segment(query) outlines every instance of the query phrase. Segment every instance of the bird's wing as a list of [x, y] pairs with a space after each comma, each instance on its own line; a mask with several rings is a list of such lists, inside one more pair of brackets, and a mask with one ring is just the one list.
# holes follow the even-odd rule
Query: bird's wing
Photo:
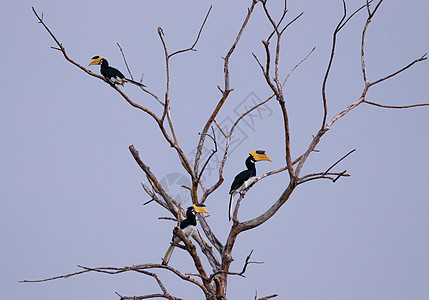
[[236, 175], [235, 177], [232, 184], [230, 189], [230, 193], [231, 193], [239, 189], [247, 179], [251, 177], [251, 171], [249, 170], [245, 170]]

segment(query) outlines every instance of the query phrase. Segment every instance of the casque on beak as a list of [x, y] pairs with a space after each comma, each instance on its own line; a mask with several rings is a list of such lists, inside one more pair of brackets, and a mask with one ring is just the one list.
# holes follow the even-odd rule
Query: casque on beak
[[264, 161], [262, 160], [269, 161], [273, 161], [266, 155], [264, 150], [256, 150], [250, 153], [250, 154], [255, 160], [256, 161]]
[[204, 206], [206, 205], [203, 204], [196, 204], [192, 205], [197, 213], [209, 213], [205, 208]]
[[99, 65], [101, 61], [102, 58], [103, 60], [103, 57], [101, 56], [95, 56], [91, 59], [93, 59], [89, 64], [88, 66], [95, 65]]

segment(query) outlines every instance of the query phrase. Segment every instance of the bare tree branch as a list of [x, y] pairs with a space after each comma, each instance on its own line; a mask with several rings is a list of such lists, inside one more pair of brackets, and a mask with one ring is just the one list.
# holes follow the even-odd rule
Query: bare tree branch
[[145, 205], [149, 203], [149, 202], [154, 201], [158, 203], [160, 205], [167, 209], [167, 205], [158, 198], [154, 192], [150, 190], [148, 186], [143, 182], [145, 181], [141, 181], [141, 184], [146, 193], [151, 197], [151, 198], [152, 199], [147, 202], [143, 204]]
[[177, 138], [172, 122], [170, 114], [170, 96], [169, 98], [170, 92], [170, 68], [169, 57], [167, 48], [166, 43], [164, 39], [164, 35], [163, 31], [161, 27], [159, 27], [158, 30], [158, 34], [161, 40], [163, 46], [165, 59], [166, 69], [166, 88], [165, 95], [164, 110], [160, 121], [162, 124], [164, 120], [167, 115], [167, 120], [169, 124], [170, 130], [172, 134], [174, 142], [174, 145], [178, 146], [178, 142]]
[[[297, 182], [291, 179], [295, 178], [292, 176], [288, 186], [280, 197], [265, 213], [253, 219], [243, 222], [239, 222], [235, 219], [226, 243], [222, 263], [223, 270], [227, 270], [232, 260], [230, 253], [237, 237], [239, 233], [253, 228], [262, 224], [274, 215], [278, 210], [288, 199], [296, 186]], [[324, 101], [324, 119], [322, 127], [314, 137], [305, 153], [300, 157], [298, 166], [296, 167], [294, 176], [298, 176], [309, 154], [314, 151], [316, 146], [325, 132], [329, 130], [331, 125], [340, 118], [364, 101], [364, 98], [368, 89], [368, 86], [366, 86], [360, 98], [335, 116], [330, 122], [326, 124], [327, 108], [327, 102], [326, 95], [323, 95]], [[343, 176], [350, 176], [344, 171], [339, 173], [337, 172], [329, 172], [329, 168], [327, 171], [318, 173], [310, 174], [302, 178], [302, 182], [315, 179], [326, 178], [335, 182], [337, 179]], [[327, 71], [325, 75], [325, 83], [330, 70], [330, 66], [332, 65], [337, 33], [352, 17], [346, 18], [346, 8], [345, 3], [343, 0], [344, 9], [344, 13], [342, 18], [334, 32], [333, 47]], [[266, 71], [256, 56], [255, 57], [263, 72], [267, 82], [270, 87], [274, 86], [271, 82], [270, 76], [267, 76]], [[275, 23], [273, 26], [274, 30], [278, 27]], [[326, 83], [323, 86], [322, 90], [324, 93]], [[267, 43], [265, 41], [263, 46], [267, 47]], [[277, 45], [276, 54], [280, 48]], [[269, 54], [267, 54], [267, 60], [269, 60]], [[373, 14], [369, 15], [372, 19]], [[356, 14], [356, 10], [352, 16]], [[278, 58], [277, 55], [275, 65]], [[337, 163], [343, 159], [342, 157]], [[357, 10], [360, 10], [364, 7], [362, 7]], [[279, 87], [278, 83], [275, 84]], [[281, 93], [279, 98], [281, 99]], [[279, 101], [281, 105], [283, 103]], [[235, 212], [237, 212], [237, 206]]]
[[132, 106], [143, 111], [148, 114], [157, 121], [159, 121], [158, 117], [151, 111], [145, 107], [138, 104], [134, 102], [122, 91], [115, 85], [112, 84], [102, 76], [96, 74], [87, 69], [73, 60], [68, 56], [64, 47], [63, 46], [44, 22], [41, 17], [37, 13], [33, 6], [32, 8], [33, 12], [38, 20], [50, 35], [55, 42], [59, 47], [51, 47], [61, 52], [65, 59], [91, 76], [95, 77], [107, 83], [114, 89]]
[[174, 53], [169, 54], [169, 58], [177, 54], [189, 51], [196, 51], [194, 48], [198, 42], [205, 24], [211, 11], [212, 7], [212, 5], [211, 5], [208, 11], [200, 28], [197, 36], [195, 41], [191, 47], [173, 52]]
[[157, 264], [140, 264], [142, 265], [137, 265], [121, 267], [97, 267], [93, 268], [82, 266], [77, 266], [84, 270], [68, 274], [37, 280], [23, 280], [19, 282], [26, 283], [33, 283], [50, 281], [58, 279], [65, 279], [85, 273], [93, 272], [109, 274], [114, 275], [132, 271], [135, 272], [154, 277], [158, 283], [161, 282], [158, 277], [155, 273], [148, 272], [144, 270], [151, 269], [164, 269], [169, 271], [177, 276], [181, 279], [197, 286], [206, 294], [207, 291], [203, 284], [192, 278], [188, 276], [183, 274], [176, 269], [171, 267], [172, 266]]
[[[143, 270], [138, 270], [139, 273], [142, 273], [148, 276], [150, 276], [154, 278], [159, 286], [163, 293], [160, 297], [159, 295], [161, 294], [154, 294], [150, 295], [140, 296], [139, 299], [147, 299], [151, 298], [162, 297], [171, 300], [179, 300], [179, 298], [175, 297], [174, 297], [167, 292], [167, 290], [162, 282], [157, 275], [157, 274]], [[117, 295], [121, 297], [121, 299], [131, 299], [128, 297], [123, 297], [116, 293]]]
[[326, 87], [328, 76], [329, 76], [332, 65], [334, 58], [335, 50], [336, 46], [337, 36], [338, 33], [342, 27], [343, 21], [345, 20], [347, 13], [346, 4], [345, 0], [342, 0], [343, 4], [343, 14], [335, 29], [333, 34], [331, 52], [326, 72], [323, 80], [322, 87], [322, 96], [324, 113], [323, 114], [322, 128], [325, 126], [328, 110], [327, 106]]
[[[383, 0], [378, 1], [374, 9], [370, 5], [373, 0], [367, 0], [365, 4], [348, 16], [346, 2], [342, 0], [343, 13], [333, 32], [331, 50], [322, 85], [323, 121], [321, 126], [302, 155], [292, 162], [291, 151], [289, 118], [283, 89], [289, 77], [313, 52], [315, 47], [299, 62], [293, 67], [281, 83], [279, 66], [283, 33], [287, 28], [301, 17], [302, 13], [292, 19], [285, 25], [287, 17], [287, 0], [284, 1], [284, 8], [276, 22], [267, 6], [267, 0], [251, 0], [251, 4], [236, 37], [224, 59], [224, 88], [218, 87], [221, 93], [220, 99], [207, 120], [200, 134], [193, 167], [179, 145], [179, 143], [170, 113], [170, 59], [177, 54], [195, 50], [212, 8], [207, 12], [193, 44], [188, 48], [169, 53], [162, 28], [158, 27], [158, 34], [163, 47], [166, 70], [166, 82], [164, 103], [156, 96], [146, 89], [142, 89], [164, 106], [160, 117], [145, 106], [133, 102], [124, 92], [101, 76], [93, 73], [69, 58], [63, 46], [46, 25], [33, 7], [34, 14], [57, 45], [53, 48], [62, 53], [65, 59], [88, 74], [106, 82], [113, 88], [131, 105], [149, 115], [157, 124], [164, 138], [175, 150], [182, 165], [192, 180], [192, 187], [185, 187], [190, 190], [193, 203], [204, 203], [208, 198], [224, 181], [223, 170], [228, 157], [231, 140], [237, 124], [251, 112], [275, 97], [279, 104], [282, 115], [285, 147], [285, 166], [261, 175], [244, 190], [237, 201], [233, 215], [233, 223], [225, 244], [221, 243], [208, 224], [204, 216], [198, 215], [199, 222], [206, 236], [202, 236], [198, 229], [193, 232], [192, 236], [207, 259], [212, 269], [211, 275], [207, 272], [194, 244], [183, 233], [179, 226], [173, 231], [185, 244], [176, 246], [187, 251], [192, 259], [196, 271], [182, 273], [173, 267], [156, 264], [145, 264], [122, 268], [108, 267], [91, 268], [80, 266], [83, 270], [73, 273], [37, 280], [25, 280], [21, 282], [42, 282], [75, 276], [89, 272], [116, 274], [132, 271], [154, 278], [162, 292], [138, 296], [128, 297], [115, 293], [122, 299], [147, 299], [152, 298], [179, 299], [170, 294], [156, 273], [147, 271], [153, 269], [166, 269], [180, 279], [197, 286], [209, 300], [225, 300], [226, 296], [228, 275], [244, 277], [248, 265], [256, 262], [250, 261], [253, 250], [248, 255], [240, 272], [231, 272], [232, 251], [239, 234], [263, 224], [278, 212], [290, 197], [297, 185], [313, 180], [328, 179], [335, 183], [339, 178], [350, 176], [346, 170], [339, 172], [331, 170], [352, 153], [355, 148], [339, 159], [323, 172], [314, 172], [300, 177], [304, 164], [323, 136], [334, 123], [362, 103], [384, 108], [406, 108], [429, 106], [429, 103], [416, 104], [397, 106], [381, 104], [365, 100], [370, 87], [389, 79], [408, 69], [417, 63], [427, 59], [426, 54], [393, 73], [372, 82], [369, 81], [365, 62], [365, 42], [367, 29]], [[272, 26], [266, 40], [262, 41], [266, 57], [262, 62], [252, 53], [261, 70], [267, 85], [271, 89], [273, 94], [265, 100], [255, 105], [237, 118], [229, 132], [224, 131], [215, 120], [233, 89], [230, 86], [230, 73], [229, 62], [243, 35], [252, 14], [258, 2], [262, 2], [262, 7], [266, 18]], [[361, 51], [361, 66], [363, 75], [364, 87], [358, 99], [339, 112], [327, 123], [328, 101], [326, 93], [327, 81], [333, 66], [338, 35], [347, 23], [365, 7], [368, 15], [362, 30]], [[237, 217], [241, 202], [247, 191], [261, 179], [287, 170], [290, 179], [282, 194], [271, 205], [266, 211], [249, 220], [240, 223]], [[170, 197], [155, 175], [140, 157], [138, 152], [132, 145], [128, 148], [147, 178], [147, 184], [142, 181], [142, 187], [151, 199], [170, 211], [175, 218], [161, 218], [175, 221], [179, 224], [184, 213], [179, 203]], [[212, 187], [207, 188], [202, 181], [203, 176], [211, 159], [218, 150], [216, 137], [213, 127], [213, 121], [225, 138], [225, 148], [219, 168], [219, 177]], [[204, 162], [201, 158], [207, 136], [213, 141], [214, 145], [211, 153]], [[133, 78], [121, 46], [117, 44], [120, 50], [129, 74]], [[256, 293], [255, 300], [273, 299], [277, 294], [259, 298]], [[269, 43], [274, 36], [276, 38], [273, 46]], [[221, 254], [216, 256], [213, 247]], [[202, 189], [202, 197], [197, 195]], [[213, 133], [208, 133], [211, 126]]]
[[[322, 88], [322, 96], [324, 111], [323, 115], [322, 128], [325, 126], [328, 110], [327, 112], [327, 107], [326, 86], [328, 77], [331, 71], [332, 64], [334, 59], [335, 52], [337, 39], [337, 36], [340, 31], [348, 22], [352, 17], [364, 8], [369, 6], [372, 1], [367, 1], [367, 4], [362, 6], [357, 9], [346, 19], [347, 13], [346, 3], [345, 0], [341, 0], [343, 1], [343, 15], [341, 19], [338, 23], [334, 31], [333, 35], [331, 51], [329, 62], [325, 74], [323, 81]], [[363, 30], [362, 46], [361, 49], [362, 58], [363, 57], [364, 53], [364, 41], [366, 29], [369, 23], [369, 20]], [[364, 77], [365, 83], [367, 80], [366, 71], [364, 69]], [[362, 59], [362, 64], [365, 61]]]
[[231, 127], [230, 131], [227, 135], [218, 124], [218, 126], [221, 131], [226, 136], [225, 148], [222, 160], [220, 163], [218, 174], [219, 174], [218, 181], [211, 187], [205, 192], [201, 198], [201, 203], [205, 203], [205, 202], [209, 195], [213, 192], [222, 184], [224, 179], [223, 176], [223, 170], [227, 160], [229, 148], [233, 133], [239, 122], [244, 118], [250, 113], [259, 107], [265, 104], [272, 99], [275, 95], [272, 95], [265, 100], [255, 105], [249, 109], [240, 116], [236, 120]]
[[208, 277], [200, 259], [196, 251], [196, 247], [190, 241], [182, 231], [180, 227], [176, 227], [173, 232], [176, 235], [183, 241], [188, 252], [191, 256], [194, 262], [194, 264], [196, 268], [201, 276], [205, 290], [205, 293], [207, 297], [209, 297], [209, 293], [214, 294], [214, 289], [213, 287], [208, 280]]
[[[263, 262], [250, 261], [250, 258], [253, 252], [253, 249], [247, 257], [244, 263], [243, 268], [241, 272], [231, 272], [222, 270], [215, 272], [209, 277], [209, 281], [211, 282], [216, 276], [223, 273], [223, 274], [240, 276], [245, 278], [244, 272], [245, 273], [249, 264], [262, 264]], [[196, 275], [195, 273], [194, 275]]]
[[309, 174], [302, 177], [300, 179], [297, 184], [301, 184], [312, 180], [319, 179], [328, 179], [335, 183], [340, 177], [349, 177], [350, 175], [346, 173], [346, 170], [342, 172], [322, 172]]
[[266, 300], [271, 299], [277, 297], [279, 296], [277, 294], [269, 295], [271, 296], [266, 296], [261, 298], [257, 298], [257, 290], [255, 296], [254, 300]]
[[119, 43], [116, 43], [119, 48], [119, 49], [121, 53], [126, 67], [131, 79], [134, 80], [133, 76], [129, 67], [124, 53], [122, 48]]
[[[263, 179], [267, 177], [284, 171], [287, 170], [287, 166], [286, 166], [279, 169], [270, 171], [263, 174], [253, 180], [245, 189], [241, 191], [239, 198], [237, 200], [236, 206], [233, 213], [233, 220], [237, 220], [238, 213], [240, 206], [245, 194], [258, 182]], [[302, 156], [300, 156], [292, 162], [292, 166], [299, 162]]]
[[[200, 159], [205, 140], [206, 134], [226, 100], [228, 96], [232, 89], [230, 89], [229, 76], [229, 60], [239, 42], [249, 20], [255, 6], [258, 0], [253, 0], [243, 23], [235, 40], [227, 54], [224, 60], [224, 72], [225, 86], [222, 92], [222, 96], [220, 100], [205, 125], [201, 133], [199, 141], [197, 147], [195, 156], [194, 167], [194, 173], [198, 174]], [[199, 182], [194, 180], [193, 185], [193, 198], [194, 204], [197, 200], [197, 189]]]
[[[220, 264], [217, 257], [214, 254], [213, 248], [210, 246], [208, 242], [200, 232], [201, 231], [197, 230], [193, 232], [192, 236], [194, 239], [201, 247], [202, 252], [206, 255], [207, 259], [213, 270], [214, 271], [216, 271], [220, 269]], [[219, 244], [220, 249], [220, 253], [222, 251], [222, 247], [221, 243], [217, 239], [213, 232], [211, 230], [207, 232], [212, 235], [214, 235], [208, 239], [211, 240], [216, 240], [215, 248]], [[203, 216], [199, 215], [199, 220], [200, 224], [203, 222], [205, 222], [205, 218]]]
[[130, 145], [129, 148], [130, 151], [137, 163], [139, 165], [156, 188], [158, 193], [162, 196], [166, 204], [169, 211], [176, 217], [178, 217], [178, 213], [174, 207], [175, 204], [178, 208], [180, 206], [179, 205], [174, 199], [169, 196], [150, 169], [141, 159], [138, 152], [133, 145]]
[[316, 47], [314, 47], [301, 61], [296, 64], [288, 74], [282, 84], [282, 89], [283, 87], [287, 81], [288, 79], [292, 74], [299, 66], [301, 64], [315, 51]]
[[[126, 60], [126, 58], [123, 50], [119, 43], [117, 43], [117, 45], [119, 48], [123, 58], [125, 64], [129, 74], [132, 80], [134, 80], [133, 76]], [[159, 103], [162, 105], [164, 105], [164, 103], [163, 102], [159, 100], [158, 96], [153, 93], [150, 91], [146, 89], [142, 86], [139, 86], [140, 90], [141, 89], [153, 97]], [[142, 76], [140, 80], [140, 83], [142, 83], [143, 77], [143, 73]]]
[[351, 154], [355, 151], [357, 150], [355, 149], [354, 149], [350, 151], [345, 155], [338, 160], [328, 168], [325, 172], [326, 175], [333, 167], [334, 167], [340, 162], [345, 159], [345, 158]]
[[[216, 139], [215, 132], [212, 126], [212, 129], [213, 135], [208, 134], [206, 133], [213, 141], [214, 145], [214, 149], [212, 149], [212, 153], [209, 156], [201, 169], [201, 170], [198, 176], [198, 181], [200, 182], [204, 171], [207, 165], [210, 161], [213, 156], [217, 151], [217, 144]], [[204, 203], [202, 199], [201, 202], [202, 203]]]
[[415, 64], [416, 63], [423, 61], [427, 59], [427, 54], [426, 52], [423, 56], [417, 59], [410, 63], [406, 66], [395, 72], [377, 80], [369, 84], [369, 87], [379, 83], [393, 77], [409, 68]]
[[416, 107], [429, 106], [429, 103], [424, 103], [408, 105], [395, 106], [391, 105], [385, 105], [373, 102], [366, 100], [363, 101], [363, 102], [368, 104], [371, 105], [384, 108], [401, 109], [412, 108]]
[[[287, 27], [291, 24], [297, 20], [302, 14], [301, 14], [286, 25], [284, 29], [280, 32], [278, 29], [284, 19], [283, 16], [280, 19], [279, 23], [276, 24], [272, 18], [266, 6], [266, 1], [262, 1], [264, 11], [268, 19], [272, 25], [277, 37], [275, 50], [274, 73], [274, 84], [271, 80], [270, 73], [269, 75], [270, 55], [269, 45], [268, 38], [266, 42], [263, 41], [266, 53], [267, 66], [265, 71], [255, 54], [254, 56], [260, 66], [262, 70], [267, 83], [274, 93], [279, 104], [280, 105], [283, 117], [285, 138], [286, 163], [288, 170], [290, 180], [295, 181], [296, 179], [292, 165], [290, 146], [289, 118], [288, 117], [283, 92], [283, 86], [280, 81], [278, 63], [279, 65], [281, 38], [282, 34]], [[286, 14], [287, 11], [286, 2], [285, 3], [283, 14]]]
[[126, 300], [128, 299], [133, 300], [137, 300], [155, 298], [161, 298], [170, 299], [181, 300], [180, 298], [176, 298], [176, 297], [171, 298], [170, 294], [169, 296], [168, 296], [164, 294], [153, 294], [141, 296], [123, 296], [116, 292], [114, 293], [121, 298], [119, 299], [122, 300]]
[[[107, 83], [121, 95], [130, 105], [143, 111], [151, 116], [156, 122], [162, 133], [164, 137], [167, 141], [176, 151], [186, 171], [192, 176], [194, 176], [190, 165], [186, 157], [183, 152], [180, 148], [169, 136], [166, 130], [163, 125], [163, 116], [161, 119], [157, 117], [155, 113], [145, 107], [138, 104], [134, 102], [121, 90], [115, 85], [111, 83], [103, 77], [92, 72], [88, 70], [68, 57], [66, 53], [65, 49], [62, 45], [47, 26], [42, 19], [37, 13], [33, 6], [32, 8], [33, 12], [39, 21], [51, 36], [59, 48], [54, 48], [62, 52], [65, 59], [82, 70], [88, 74], [101, 80]], [[168, 107], [169, 103], [165, 103], [165, 107]], [[165, 111], [169, 111], [166, 108]]]

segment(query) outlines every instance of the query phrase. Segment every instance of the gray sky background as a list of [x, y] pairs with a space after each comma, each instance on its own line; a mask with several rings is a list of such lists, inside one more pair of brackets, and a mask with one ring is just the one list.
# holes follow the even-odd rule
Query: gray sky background
[[[126, 71], [117, 43], [121, 44], [136, 79], [144, 72], [144, 83], [161, 98], [165, 87], [165, 64], [157, 27], [163, 27], [168, 48], [172, 51], [190, 46], [211, 3], [213, 9], [197, 47], [198, 51], [177, 56], [172, 60], [171, 79], [172, 116], [185, 153], [191, 155], [205, 121], [221, 96], [216, 85], [223, 86], [223, 60], [239, 29], [251, 1], [121, 1], [25, 1], [5, 1], [1, 11], [2, 45], [1, 52], [2, 80], [0, 165], [1, 281], [3, 299], [117, 299], [115, 291], [123, 295], [141, 295], [159, 291], [153, 279], [139, 274], [106, 275], [90, 274], [46, 283], [24, 284], [18, 280], [44, 278], [80, 270], [77, 266], [121, 266], [153, 262], [159, 263], [169, 244], [174, 223], [156, 218], [168, 214], [155, 204], [141, 205], [149, 199], [139, 184], [144, 176], [127, 149], [132, 143], [158, 177], [168, 179], [170, 191], [186, 205], [191, 204], [173, 177], [185, 174], [174, 153], [160, 137], [159, 130], [148, 116], [134, 109], [106, 84], [89, 76], [65, 61], [60, 52], [49, 48], [55, 44], [31, 12], [31, 5], [44, 14], [44, 20], [63, 44], [71, 58], [86, 66], [94, 55], [104, 55], [114, 67]], [[333, 126], [307, 162], [304, 173], [323, 171], [352, 148], [358, 150], [336, 167], [337, 171], [347, 170], [352, 176], [335, 182], [315, 181], [299, 186], [291, 198], [268, 223], [239, 237], [233, 255], [232, 271], [240, 271], [247, 255], [254, 248], [252, 260], [265, 262], [249, 266], [245, 278], [230, 277], [228, 299], [253, 299], [257, 289], [259, 297], [278, 293], [281, 299], [427, 299], [429, 292], [429, 200], [428, 194], [429, 108], [390, 110], [361, 106]], [[291, 124], [292, 155], [295, 159], [306, 149], [322, 120], [321, 84], [328, 60], [333, 30], [342, 13], [341, 0], [319, 1], [289, 1], [288, 21], [303, 11], [304, 16], [289, 29], [281, 48], [281, 73], [282, 77], [316, 45], [316, 50], [287, 83], [285, 91]], [[369, 27], [367, 43], [367, 65], [370, 81], [389, 74], [428, 52], [429, 2], [422, 0], [386, 1]], [[244, 168], [244, 160], [250, 151], [263, 148], [274, 161], [257, 163], [258, 174], [284, 166], [284, 149], [281, 115], [276, 102], [271, 103], [240, 125], [241, 144], [231, 153], [224, 172], [225, 182], [208, 201], [209, 223], [221, 241], [225, 241], [230, 225], [227, 220], [228, 191], [233, 177]], [[271, 30], [259, 4], [230, 63], [232, 92], [218, 119], [227, 124], [247, 102], [266, 98], [271, 94], [251, 53], [265, 57], [261, 42]], [[363, 86], [360, 64], [360, 36], [366, 15], [362, 12], [340, 33], [333, 70], [328, 82], [329, 118], [359, 97]], [[385, 104], [402, 105], [429, 101], [429, 64], [424, 62], [371, 90], [367, 99]], [[267, 209], [287, 185], [289, 176], [285, 173], [266, 178], [249, 191], [241, 204], [240, 220], [252, 218]], [[159, 276], [172, 294], [187, 299], [202, 299], [201, 291], [160, 270]], [[132, 84], [123, 89], [137, 102], [159, 111], [159, 105]], [[194, 272], [191, 261], [182, 250], [176, 248], [170, 264], [183, 272]], [[273, 15], [280, 16], [283, 1], [270, 1]], [[349, 1], [350, 12], [365, 1]], [[213, 175], [206, 178], [207, 184], [217, 179]], [[100, 72], [98, 65], [90, 70]]]

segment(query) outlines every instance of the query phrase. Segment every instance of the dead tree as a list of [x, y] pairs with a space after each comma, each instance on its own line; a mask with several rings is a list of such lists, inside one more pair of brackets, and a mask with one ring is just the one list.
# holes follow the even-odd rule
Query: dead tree
[[[369, 105], [393, 109], [409, 108], [429, 105], [428, 103], [399, 106], [386, 105], [367, 100], [367, 92], [373, 87], [395, 76], [427, 58], [425, 54], [397, 71], [372, 81], [369, 80], [365, 57], [365, 37], [370, 24], [384, 0], [373, 3], [367, 0], [361, 7], [349, 14], [345, 0], [342, 0], [343, 13], [332, 35], [332, 45], [325, 74], [322, 80], [322, 98], [321, 125], [305, 151], [297, 157], [292, 157], [291, 148], [288, 109], [284, 94], [285, 84], [294, 71], [312, 54], [315, 49], [310, 50], [288, 73], [279, 69], [280, 49], [284, 34], [294, 22], [298, 21], [303, 14], [289, 17], [286, 0], [281, 16], [276, 20], [269, 8], [266, 0], [252, 0], [245, 17], [231, 46], [224, 57], [224, 84], [218, 87], [220, 95], [211, 113], [203, 126], [197, 142], [195, 156], [191, 158], [185, 154], [176, 133], [173, 120], [170, 113], [170, 66], [172, 57], [195, 50], [210, 13], [211, 7], [207, 12], [193, 44], [189, 48], [169, 52], [162, 28], [158, 28], [158, 33], [164, 52], [166, 72], [166, 87], [162, 98], [146, 88], [141, 88], [143, 92], [161, 106], [158, 112], [134, 101], [124, 91], [108, 82], [105, 78], [92, 72], [69, 56], [64, 47], [33, 7], [33, 11], [39, 22], [50, 35], [56, 44], [53, 48], [59, 51], [67, 61], [79, 68], [90, 76], [106, 82], [126, 101], [133, 107], [141, 111], [153, 120], [160, 133], [170, 146], [174, 149], [178, 159], [191, 180], [191, 186], [186, 187], [190, 192], [193, 203], [210, 203], [210, 197], [224, 182], [223, 170], [227, 162], [232, 137], [238, 124], [254, 110], [270, 101], [276, 101], [283, 119], [284, 147], [285, 160], [283, 167], [268, 172], [260, 176], [240, 195], [233, 213], [233, 222], [226, 241], [222, 241], [213, 233], [211, 224], [203, 217], [198, 217], [202, 231], [197, 231], [192, 235], [193, 243], [179, 230], [174, 231], [184, 242], [184, 248], [192, 259], [194, 269], [193, 273], [184, 273], [172, 267], [155, 263], [149, 263], [127, 267], [94, 267], [80, 266], [81, 271], [40, 280], [24, 280], [24, 282], [41, 282], [93, 272], [116, 274], [127, 272], [137, 272], [154, 278], [160, 288], [161, 292], [139, 296], [130, 296], [117, 295], [121, 299], [143, 299], [154, 298], [179, 299], [171, 294], [156, 272], [161, 269], [167, 270], [182, 280], [200, 289], [206, 299], [227, 299], [227, 284], [229, 276], [243, 276], [249, 264], [252, 252], [248, 255], [241, 272], [231, 272], [230, 266], [233, 259], [231, 254], [238, 236], [243, 232], [262, 225], [273, 216], [290, 198], [296, 187], [309, 181], [327, 178], [333, 182], [350, 175], [345, 171], [333, 171], [334, 167], [354, 151], [352, 150], [332, 164], [325, 170], [304, 175], [302, 169], [322, 138], [338, 120], [360, 105]], [[234, 57], [234, 52], [256, 8], [262, 10], [272, 28], [261, 43], [266, 55], [262, 58], [253, 54], [255, 62], [260, 68], [262, 77], [271, 92], [263, 101], [242, 114], [228, 131], [220, 127], [216, 119], [233, 91], [230, 81], [230, 62]], [[328, 80], [335, 57], [338, 34], [356, 14], [366, 14], [366, 20], [363, 25], [360, 45], [363, 88], [360, 95], [355, 96], [355, 101], [328, 120], [328, 98], [326, 92]], [[270, 195], [272, 205], [264, 212], [248, 220], [239, 220], [238, 214], [243, 196], [252, 186], [272, 175], [281, 172], [287, 172], [289, 179], [280, 195]], [[129, 148], [131, 154], [147, 178], [142, 184], [145, 191], [151, 199], [171, 213], [176, 220], [181, 218], [180, 204], [169, 194], [149, 167], [149, 163], [139, 156], [139, 153], [132, 144]], [[224, 138], [222, 159], [218, 169], [216, 182], [209, 187], [202, 180], [207, 165], [218, 150], [218, 141], [213, 128], [219, 129]], [[212, 152], [204, 161], [202, 153], [207, 141], [214, 144]], [[211, 265], [211, 270], [207, 270], [203, 265], [202, 259]], [[272, 295], [256, 299], [270, 299], [278, 296]], [[198, 254], [197, 249], [203, 253]]]

